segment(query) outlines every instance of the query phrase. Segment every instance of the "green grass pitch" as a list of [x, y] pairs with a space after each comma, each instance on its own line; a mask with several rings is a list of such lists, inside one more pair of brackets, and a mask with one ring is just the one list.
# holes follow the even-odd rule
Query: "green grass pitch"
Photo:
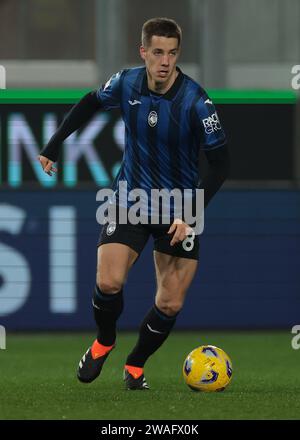
[[[202, 330], [195, 332], [173, 332], [160, 350], [151, 357], [145, 369], [145, 375], [151, 389], [147, 391], [125, 391], [122, 378], [122, 370], [125, 358], [136, 340], [136, 333], [119, 333], [116, 347], [108, 359], [99, 378], [91, 384], [81, 384], [76, 377], [76, 371], [79, 360], [93, 340], [93, 335], [85, 333], [19, 334], [7, 334], [6, 350], [0, 350], [0, 384], [1, 394], [0, 419], [96, 419], [100, 420], [119, 419], [144, 419], [194, 420], [207, 419], [211, 420], [226, 419], [300, 419], [300, 376], [299, 372], [300, 350], [293, 350], [291, 346], [291, 335], [290, 331], [210, 332]], [[184, 384], [181, 371], [185, 356], [193, 349], [202, 344], [212, 344], [224, 349], [233, 360], [233, 379], [228, 388], [222, 393], [207, 393], [193, 392]]]

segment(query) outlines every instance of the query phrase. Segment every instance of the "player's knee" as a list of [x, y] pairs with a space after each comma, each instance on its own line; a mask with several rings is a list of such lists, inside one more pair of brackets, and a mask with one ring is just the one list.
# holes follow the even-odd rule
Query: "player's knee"
[[183, 306], [183, 302], [181, 301], [174, 301], [176, 300], [167, 301], [159, 300], [156, 304], [159, 310], [168, 316], [173, 316], [179, 313]]
[[98, 276], [97, 279], [97, 285], [99, 289], [102, 293], [109, 294], [114, 294], [120, 292], [123, 286], [123, 283], [120, 281], [116, 279], [111, 278], [109, 279], [98, 279]]

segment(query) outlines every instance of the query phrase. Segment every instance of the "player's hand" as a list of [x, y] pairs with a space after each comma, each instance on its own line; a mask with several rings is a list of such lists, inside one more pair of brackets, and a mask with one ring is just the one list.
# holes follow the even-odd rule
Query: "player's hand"
[[58, 170], [54, 167], [53, 166], [54, 162], [44, 156], [40, 155], [38, 157], [39, 162], [40, 162], [44, 172], [48, 174], [50, 176], [52, 176], [52, 173], [56, 173], [57, 171]]
[[168, 234], [173, 234], [171, 233], [175, 232], [170, 243], [171, 247], [172, 246], [182, 241], [190, 234], [191, 234], [192, 228], [181, 220], [182, 219], [175, 219], [169, 229]]

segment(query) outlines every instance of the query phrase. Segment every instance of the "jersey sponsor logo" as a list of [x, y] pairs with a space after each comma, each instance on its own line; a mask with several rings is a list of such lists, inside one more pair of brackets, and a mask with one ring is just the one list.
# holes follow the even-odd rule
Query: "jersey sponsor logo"
[[215, 112], [207, 118], [202, 119], [202, 122], [204, 126], [206, 135], [207, 134], [211, 134], [216, 131], [221, 130], [221, 126], [217, 113]]
[[213, 102], [209, 99], [206, 99], [204, 103], [207, 104], [211, 104], [212, 106]]
[[109, 236], [113, 234], [115, 232], [116, 228], [116, 223], [114, 222], [110, 222], [112, 223], [109, 223], [106, 230], [106, 234]]
[[156, 126], [158, 120], [158, 116], [156, 112], [157, 111], [151, 111], [148, 116], [148, 124], [152, 127]]
[[135, 100], [134, 101], [128, 100], [128, 103], [133, 106], [139, 104], [141, 104], [141, 101]]

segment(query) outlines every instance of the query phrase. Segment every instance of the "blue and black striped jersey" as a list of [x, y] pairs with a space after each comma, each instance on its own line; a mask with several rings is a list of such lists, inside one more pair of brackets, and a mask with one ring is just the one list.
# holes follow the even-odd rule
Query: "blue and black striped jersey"
[[202, 87], [178, 69], [178, 75], [172, 87], [164, 95], [159, 95], [149, 90], [147, 84], [147, 76], [145, 66], [122, 71], [112, 76], [103, 87], [97, 91], [97, 96], [104, 110], [109, 110], [113, 108], [120, 108], [125, 125], [125, 146], [123, 160], [118, 174], [113, 185], [113, 189], [117, 189], [119, 181], [127, 181], [128, 191], [138, 187], [150, 194], [151, 189], [196, 189], [199, 182], [199, 149], [208, 150], [219, 148], [227, 142], [215, 108], [212, 102]]

